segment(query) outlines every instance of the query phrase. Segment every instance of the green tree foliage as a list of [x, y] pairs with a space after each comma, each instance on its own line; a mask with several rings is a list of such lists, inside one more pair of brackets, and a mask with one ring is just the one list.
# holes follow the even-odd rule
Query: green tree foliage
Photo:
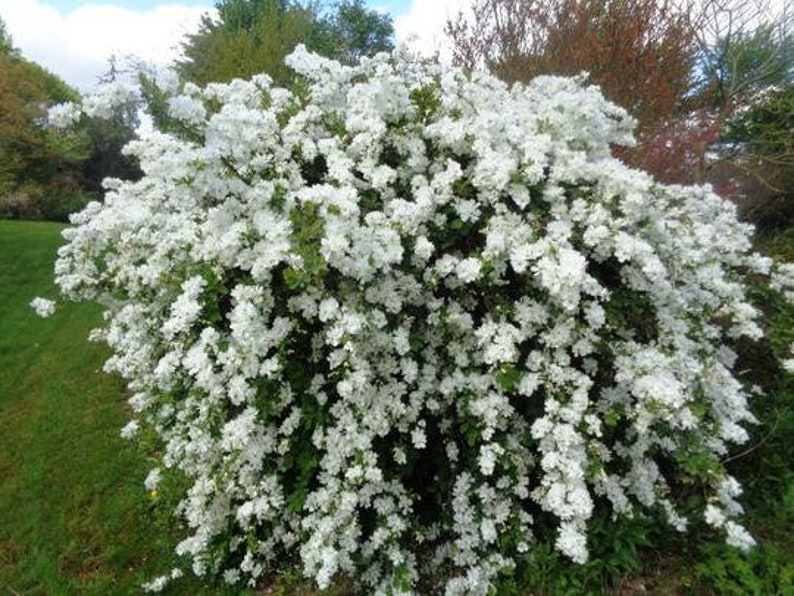
[[8, 31], [5, 23], [0, 16], [0, 53], [5, 54], [16, 53], [16, 50], [13, 45], [13, 41]]
[[65, 135], [48, 130], [44, 125], [44, 118], [48, 107], [57, 103], [77, 100], [80, 96], [59, 78], [37, 64], [23, 58], [13, 46], [4, 26], [0, 30], [0, 125], [0, 215], [38, 215], [59, 218], [69, 211], [80, 190], [79, 166], [88, 154], [88, 140], [84, 131]]
[[746, 95], [760, 90], [771, 85], [780, 84], [794, 77], [794, 33], [786, 32], [781, 36], [775, 25], [766, 23], [753, 31], [734, 40], [720, 40], [719, 51], [714, 57], [715, 61], [710, 66], [713, 70], [712, 80], [715, 87], [716, 99], [725, 101], [733, 95]]
[[319, 32], [316, 51], [345, 63], [352, 63], [364, 56], [373, 55], [382, 51], [392, 50], [393, 27], [390, 15], [367, 9], [361, 0], [348, 0], [336, 4], [333, 10], [319, 22]]
[[185, 59], [177, 63], [177, 70], [184, 79], [201, 84], [213, 82], [226, 82], [236, 77], [247, 78], [259, 72], [266, 72], [279, 82], [285, 82], [291, 74], [282, 61], [296, 44], [308, 39], [313, 29], [313, 13], [308, 9], [277, 0], [228, 0], [217, 4], [220, 20], [214, 21], [205, 16], [198, 32], [190, 37], [184, 48]]
[[143, 104], [146, 114], [150, 117], [155, 128], [163, 133], [173, 132], [173, 128], [176, 124], [168, 115], [168, 109], [167, 102], [168, 96], [166, 92], [158, 86], [157, 80], [153, 73], [142, 70], [138, 74], [138, 81], [143, 99]]
[[135, 135], [134, 131], [138, 121], [137, 106], [126, 105], [118, 108], [112, 119], [106, 120], [88, 117], [82, 125], [88, 140], [88, 157], [83, 164], [81, 170], [85, 189], [92, 194], [102, 194], [102, 181], [108, 177], [126, 179], [134, 179], [140, 177], [140, 170], [136, 160], [122, 153], [122, 149]]
[[284, 64], [284, 58], [299, 43], [304, 43], [308, 48], [330, 57], [349, 62], [363, 56], [392, 48], [393, 29], [390, 17], [366, 8], [361, 0], [344, 0], [326, 9], [316, 3], [300, 3], [287, 0], [219, 0], [216, 4], [218, 20], [205, 16], [197, 33], [189, 37], [183, 48], [185, 57], [175, 65], [182, 79], [201, 84], [212, 82], [226, 82], [236, 77], [245, 78], [257, 73], [266, 72], [279, 84], [288, 84], [293, 75]]
[[794, 80], [779, 86], [772, 86], [759, 93], [753, 101], [728, 121], [723, 141], [733, 151], [731, 162], [747, 179], [745, 194], [752, 199], [741, 203], [746, 217], [763, 225], [791, 225], [794, 221], [794, 124]]
[[[80, 95], [62, 80], [39, 65], [25, 58], [13, 44], [4, 24], [0, 19], [0, 216], [55, 219], [65, 219], [69, 213], [80, 208], [91, 194], [98, 198], [102, 192], [102, 182], [106, 177], [135, 178], [140, 174], [136, 160], [122, 154], [122, 147], [133, 138], [138, 124], [138, 104], [132, 101], [116, 107], [113, 117], [108, 119], [82, 117], [79, 123], [68, 132], [51, 130], [45, 123], [47, 108], [59, 103], [79, 101]], [[127, 74], [118, 68], [116, 57], [111, 57], [108, 71], [102, 78], [102, 83], [112, 83]]]
[[726, 186], [737, 199], [742, 217], [762, 225], [788, 225], [794, 218], [794, 144], [792, 134], [794, 127], [794, 11], [775, 12], [767, 0], [713, 0], [707, 7], [707, 20], [698, 69], [701, 77], [693, 97], [712, 113], [712, 119], [720, 124], [721, 130], [719, 149], [720, 159], [713, 164], [708, 178], [718, 186]]
[[702, 37], [697, 70], [700, 75], [696, 83], [696, 91], [709, 106], [724, 111], [729, 111], [739, 106], [754, 102], [757, 94], [771, 86], [781, 85], [794, 80], [794, 12], [773, 13], [767, 0], [738, 0], [726, 1], [712, 0], [707, 6], [703, 18]]

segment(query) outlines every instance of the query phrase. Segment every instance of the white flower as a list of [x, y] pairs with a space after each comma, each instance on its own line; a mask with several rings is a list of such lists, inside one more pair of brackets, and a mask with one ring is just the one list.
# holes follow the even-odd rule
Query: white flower
[[129, 439], [133, 438], [137, 433], [139, 429], [139, 422], [136, 420], [131, 420], [121, 429], [120, 434], [121, 438]]
[[415, 244], [414, 251], [417, 257], [423, 261], [427, 261], [430, 257], [434, 251], [434, 247], [432, 243], [424, 236], [419, 236], [416, 240]]
[[426, 447], [426, 435], [424, 429], [420, 427], [415, 429], [411, 433], [411, 440], [413, 444], [416, 449], [422, 449]]
[[[734, 371], [733, 337], [760, 333], [759, 315], [747, 298], [742, 272], [772, 273], [772, 286], [794, 301], [794, 266], [774, 265], [752, 253], [748, 227], [736, 221], [735, 210], [705, 187], [667, 187], [611, 157], [611, 145], [630, 142], [632, 119], [581, 81], [545, 76], [512, 88], [483, 72], [468, 73], [411, 57], [405, 49], [345, 66], [299, 48], [286, 60], [303, 78], [300, 94], [274, 87], [267, 75], [202, 87], [169, 83], [165, 99], [169, 115], [189, 125], [135, 139], [125, 150], [141, 163], [141, 181], [109, 181], [105, 198], [74, 215], [56, 262], [56, 279], [65, 297], [103, 304], [105, 327], [92, 336], [107, 342], [112, 354], [104, 367], [127, 380], [135, 418], [121, 432], [129, 438], [142, 428], [164, 448], [144, 484], [153, 491], [164, 468], [179, 470], [187, 483], [178, 508], [188, 532], [176, 549], [200, 575], [216, 568], [226, 581], [256, 583], [275, 563], [274, 552], [300, 561], [303, 573], [324, 589], [339, 572], [354, 579], [356, 593], [400, 593], [437, 580], [430, 590], [458, 594], [498, 592], [500, 571], [516, 567], [535, 544], [550, 545], [580, 565], [588, 559], [587, 538], [596, 499], [607, 499], [618, 516], [661, 507], [673, 528], [686, 529], [659, 461], [707, 453], [715, 463], [705, 476], [701, 515], [738, 547], [753, 543], [739, 523], [741, 486], [720, 465], [731, 444], [748, 439], [749, 395]], [[52, 120], [67, 123], [80, 115], [112, 116], [118, 105], [138, 101], [134, 90], [122, 88], [52, 111]], [[452, 510], [431, 522], [414, 512], [425, 505]], [[530, 511], [539, 509], [553, 523], [534, 524]], [[51, 313], [52, 302], [37, 298], [30, 306]], [[416, 483], [415, 464], [428, 481]], [[162, 590], [166, 575], [148, 585]]]
[[335, 318], [339, 310], [339, 303], [333, 298], [329, 298], [322, 301], [319, 306], [319, 317], [320, 321], [325, 322]]
[[137, 88], [122, 81], [115, 82], [106, 84], [101, 87], [98, 93], [89, 96], [85, 98], [82, 105], [82, 109], [88, 116], [103, 119], [111, 119], [118, 108], [122, 106], [126, 106], [137, 102], [139, 98], [139, 93]]
[[204, 122], [207, 114], [202, 102], [195, 98], [183, 96], [169, 97], [167, 106], [169, 115], [188, 124], [196, 125]]
[[398, 447], [396, 447], [393, 452], [393, 456], [396, 463], [403, 465], [407, 463], [407, 458], [404, 450]]
[[198, 275], [183, 282], [182, 287], [183, 292], [178, 297], [171, 307], [171, 314], [168, 320], [163, 323], [163, 333], [168, 338], [172, 338], [179, 333], [187, 330], [200, 314], [202, 307], [199, 300], [202, 291], [206, 285], [206, 280]]
[[481, 447], [478, 461], [480, 469], [483, 475], [488, 476], [493, 474], [498, 456], [504, 453], [504, 449], [499, 444], [488, 444]]
[[459, 262], [456, 267], [455, 272], [459, 279], [465, 283], [470, 283], [478, 280], [481, 276], [481, 263], [479, 259], [475, 258], [468, 258]]
[[738, 524], [732, 521], [728, 521], [725, 525], [726, 534], [727, 534], [726, 542], [730, 545], [745, 551], [756, 545], [755, 541], [745, 528]]
[[582, 531], [574, 523], [568, 522], [563, 522], [560, 527], [559, 533], [556, 541], [556, 545], [558, 549], [576, 563], [583, 564], [588, 561], [588, 553], [586, 543], [586, 537]]
[[56, 307], [55, 302], [50, 300], [39, 297], [35, 297], [30, 303], [30, 306], [39, 317], [45, 318], [54, 314]]
[[153, 468], [147, 475], [145, 479], [144, 484], [147, 490], [152, 491], [157, 489], [161, 480], [162, 476], [160, 468]]
[[481, 522], [480, 527], [480, 531], [483, 539], [486, 543], [490, 543], [494, 542], [497, 538], [497, 533], [496, 528], [492, 520], [486, 519]]
[[713, 505], [709, 504], [706, 508], [704, 514], [704, 518], [707, 524], [716, 527], [722, 527], [726, 524], [726, 519], [724, 513], [717, 507]]
[[162, 575], [149, 582], [145, 583], [141, 586], [144, 591], [148, 592], [159, 593], [165, 588], [169, 581], [169, 577], [165, 575]]
[[78, 122], [82, 114], [82, 108], [77, 104], [70, 102], [55, 105], [49, 108], [47, 116], [47, 120], [49, 125], [55, 128], [68, 128]]

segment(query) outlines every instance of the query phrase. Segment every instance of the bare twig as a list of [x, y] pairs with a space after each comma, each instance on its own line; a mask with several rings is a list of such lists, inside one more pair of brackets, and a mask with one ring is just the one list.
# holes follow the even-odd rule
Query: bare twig
[[721, 464], [726, 464], [732, 461], [739, 459], [748, 455], [762, 446], [776, 431], [779, 423], [779, 419], [778, 417], [769, 432], [756, 443], [744, 451], [722, 460]]

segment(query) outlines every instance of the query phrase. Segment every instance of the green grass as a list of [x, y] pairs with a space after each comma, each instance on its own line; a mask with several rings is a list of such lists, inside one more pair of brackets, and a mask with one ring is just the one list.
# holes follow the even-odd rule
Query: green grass
[[[87, 333], [100, 322], [99, 308], [88, 304], [65, 304], [48, 320], [38, 319], [27, 304], [36, 296], [56, 298], [52, 268], [62, 226], [53, 223], [0, 221], [0, 594], [138, 594], [140, 583], [170, 569], [172, 550], [178, 539], [178, 528], [153, 506], [142, 484], [148, 468], [136, 446], [118, 436], [126, 420], [124, 392], [122, 381], [100, 371], [108, 349], [86, 341]], [[197, 593], [199, 586], [189, 580], [181, 584], [185, 593]]]

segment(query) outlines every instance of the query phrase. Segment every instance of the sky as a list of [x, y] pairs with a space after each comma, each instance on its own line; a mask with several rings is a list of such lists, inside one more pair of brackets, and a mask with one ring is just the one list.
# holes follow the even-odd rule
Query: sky
[[[95, 0], [87, 2], [76, 0], [0, 0], [0, 16], [4, 21], [16, 47], [20, 48], [24, 56], [41, 64], [83, 92], [90, 92], [95, 86], [98, 78], [108, 70], [108, 60], [111, 55], [121, 58], [130, 54], [162, 68], [179, 56], [180, 39], [197, 29], [202, 15], [213, 11], [213, 0]], [[364, 0], [369, 7], [392, 14], [397, 40], [408, 40], [417, 50], [428, 53], [444, 49], [443, 26], [448, 15], [454, 15], [471, 0]]]

